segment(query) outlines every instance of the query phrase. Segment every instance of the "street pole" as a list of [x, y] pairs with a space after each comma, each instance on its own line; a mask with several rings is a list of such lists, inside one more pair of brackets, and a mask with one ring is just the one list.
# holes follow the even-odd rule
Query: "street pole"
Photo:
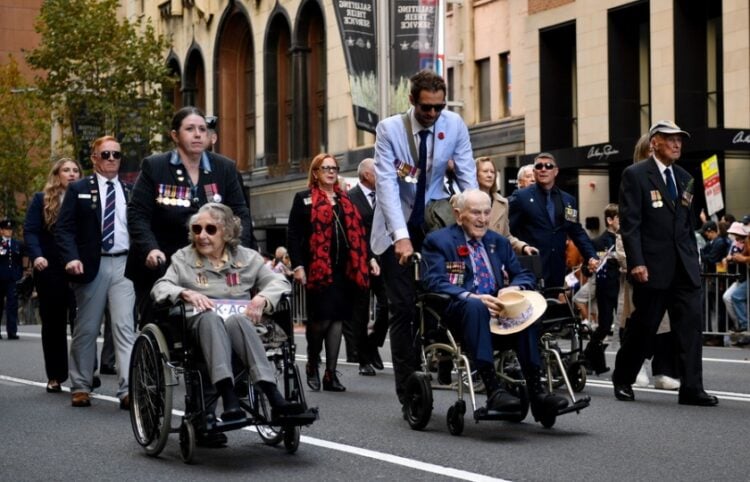
[[378, 75], [379, 97], [378, 110], [379, 120], [383, 120], [390, 115], [390, 83], [391, 71], [390, 64], [391, 54], [389, 30], [389, 17], [390, 1], [376, 1], [377, 29], [378, 67]]

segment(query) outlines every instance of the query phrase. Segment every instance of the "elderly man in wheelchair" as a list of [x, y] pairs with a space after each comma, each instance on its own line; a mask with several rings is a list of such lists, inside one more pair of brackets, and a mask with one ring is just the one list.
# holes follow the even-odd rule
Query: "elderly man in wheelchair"
[[507, 239], [488, 228], [491, 203], [489, 196], [480, 190], [466, 190], [455, 199], [456, 224], [430, 233], [425, 240], [421, 254], [426, 267], [423, 280], [427, 291], [450, 295], [444, 321], [454, 334], [459, 334], [464, 348], [486, 388], [487, 398], [487, 413], [500, 415], [520, 410], [521, 401], [502, 387], [495, 368], [493, 353], [498, 346], [508, 347], [515, 349], [526, 382], [532, 414], [537, 421], [550, 412], [556, 414], [567, 407], [568, 400], [546, 390], [541, 380], [541, 366], [538, 323], [533, 323], [543, 314], [546, 304], [544, 298], [533, 290], [537, 284], [533, 274], [519, 264]]
[[[273, 272], [265, 266], [262, 257], [255, 251], [239, 246], [240, 222], [226, 205], [210, 203], [205, 205], [189, 221], [191, 244], [175, 253], [166, 274], [153, 285], [151, 296], [156, 303], [177, 303], [181, 301], [194, 311], [188, 313], [186, 321], [187, 333], [199, 346], [208, 368], [208, 375], [223, 403], [222, 422], [241, 420], [247, 416], [235, 391], [232, 359], [234, 353], [248, 370], [250, 380], [266, 397], [272, 408], [272, 419], [301, 413], [304, 409], [302, 404], [287, 401], [276, 386], [276, 369], [269, 360], [255, 325], [260, 322], [263, 314], [271, 312], [285, 292], [291, 291], [289, 283], [282, 275]], [[223, 319], [214, 309], [217, 299], [230, 300], [243, 300], [244, 309]]]

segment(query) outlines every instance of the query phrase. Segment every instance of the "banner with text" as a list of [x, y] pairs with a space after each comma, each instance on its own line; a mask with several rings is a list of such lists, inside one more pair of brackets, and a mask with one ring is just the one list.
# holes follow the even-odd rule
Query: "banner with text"
[[717, 155], [713, 155], [701, 163], [701, 167], [708, 215], [710, 216], [724, 208], [719, 172]]
[[439, 55], [438, 0], [390, 0], [391, 11], [389, 16], [392, 20], [390, 25], [392, 52], [391, 87], [392, 91], [390, 113], [403, 112], [409, 107], [409, 78], [421, 69], [431, 69], [442, 75], [442, 60]]
[[377, 46], [375, 24], [375, 0], [362, 0], [358, 1], [344, 0], [334, 0], [334, 6], [346, 59], [352, 98], [355, 121], [358, 128], [374, 133], [378, 121], [378, 89], [377, 66]]

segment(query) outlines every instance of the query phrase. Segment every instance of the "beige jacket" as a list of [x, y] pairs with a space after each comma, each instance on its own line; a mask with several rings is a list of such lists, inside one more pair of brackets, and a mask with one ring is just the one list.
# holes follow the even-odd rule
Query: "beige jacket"
[[523, 248], [528, 244], [511, 235], [509, 228], [508, 213], [509, 205], [508, 200], [495, 191], [492, 195], [493, 200], [492, 205], [492, 209], [490, 215], [490, 223], [489, 228], [494, 231], [498, 232], [509, 240], [514, 252], [518, 255], [523, 255]]

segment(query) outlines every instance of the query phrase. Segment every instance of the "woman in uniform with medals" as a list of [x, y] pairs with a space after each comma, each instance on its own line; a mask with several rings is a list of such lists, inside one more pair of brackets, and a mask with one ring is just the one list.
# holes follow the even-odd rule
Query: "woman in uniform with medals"
[[135, 184], [127, 213], [129, 231], [131, 244], [126, 272], [126, 276], [134, 281], [141, 326], [150, 320], [151, 304], [148, 294], [155, 280], [162, 275], [174, 252], [189, 244], [187, 223], [190, 217], [203, 205], [209, 202], [226, 204], [242, 222], [241, 243], [247, 247], [255, 248], [250, 215], [238, 178], [234, 161], [215, 153], [207, 151], [210, 143], [205, 115], [197, 108], [188, 106], [179, 110], [173, 117], [169, 134], [175, 145], [175, 149], [169, 152], [149, 156], [142, 161], [140, 174]]
[[322, 386], [324, 390], [338, 392], [346, 391], [336, 375], [337, 360], [341, 342], [343, 321], [352, 315], [352, 300], [356, 299], [356, 290], [368, 290], [368, 252], [360, 214], [338, 183], [339, 165], [331, 154], [321, 153], [312, 160], [308, 176], [308, 190], [299, 192], [295, 195], [289, 216], [288, 229], [288, 252], [292, 263], [294, 280], [306, 287], [307, 319], [306, 331], [308, 360], [306, 370], [307, 382], [312, 390], [320, 390], [321, 384], [318, 367], [323, 344], [326, 350], [326, 363]]

